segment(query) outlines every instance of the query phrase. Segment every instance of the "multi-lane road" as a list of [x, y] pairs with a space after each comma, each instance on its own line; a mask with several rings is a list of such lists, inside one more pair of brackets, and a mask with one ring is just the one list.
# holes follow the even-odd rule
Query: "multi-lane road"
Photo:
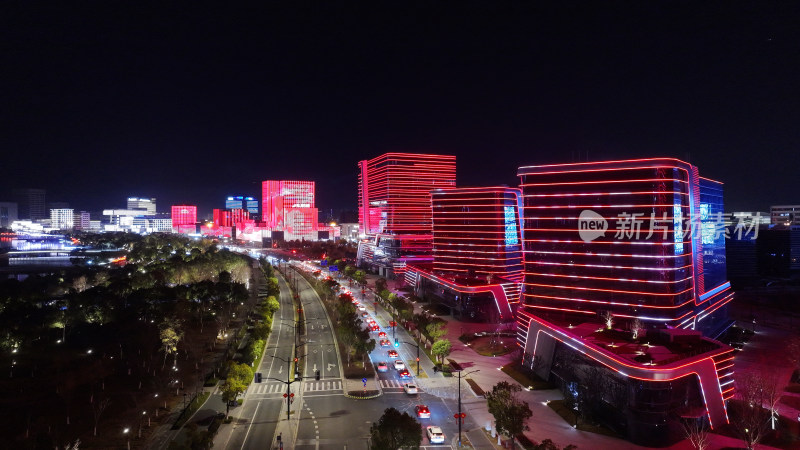
[[[252, 383], [245, 395], [244, 403], [234, 415], [238, 418], [233, 425], [231, 432], [225, 435], [226, 439], [221, 447], [227, 449], [260, 449], [269, 448], [274, 437], [280, 414], [286, 415], [286, 404], [283, 395], [287, 391], [285, 382], [291, 369], [286, 361], [292, 361], [294, 354], [294, 309], [290, 290], [283, 278], [279, 277], [280, 295], [280, 307], [273, 320], [272, 332], [267, 342], [265, 354], [257, 371], [262, 373], [262, 383]], [[297, 392], [299, 383], [290, 384], [291, 392]]]
[[[225, 449], [274, 449], [276, 433], [293, 434], [282, 438], [283, 442], [301, 450], [338, 449], [367, 449], [371, 425], [380, 418], [386, 408], [392, 407], [416, 417], [416, 404], [428, 405], [432, 418], [418, 418], [423, 430], [429, 425], [441, 426], [447, 436], [447, 444], [455, 436], [457, 428], [453, 414], [457, 406], [452, 398], [421, 389], [418, 394], [408, 395], [403, 389], [403, 383], [415, 383], [416, 355], [405, 346], [397, 349], [412, 377], [405, 380], [400, 378], [387, 351], [395, 348], [377, 346], [370, 356], [374, 366], [381, 361], [389, 363], [388, 371], [377, 375], [383, 395], [371, 400], [356, 400], [345, 396], [341, 364], [335, 345], [334, 329], [318, 295], [303, 277], [292, 273], [295, 269], [288, 266], [289, 282], [279, 277], [281, 306], [273, 321], [273, 330], [268, 340], [265, 355], [257, 371], [262, 373], [262, 383], [252, 383], [245, 395], [244, 405], [231, 412], [237, 418], [229, 431], [220, 435], [214, 443]], [[295, 395], [296, 403], [292, 405], [291, 426], [287, 426], [285, 400], [287, 373], [295, 368], [286, 364], [295, 357], [300, 357], [302, 380], [291, 384], [290, 389]], [[288, 282], [295, 283], [302, 307], [305, 335], [295, 336], [296, 312]], [[379, 343], [378, 332], [384, 331], [391, 343], [391, 330], [387, 328], [384, 320], [377, 320], [382, 329], [370, 334]], [[373, 308], [371, 304], [366, 308], [369, 315], [363, 318], [365, 322], [375, 317]], [[432, 446], [424, 436], [421, 447], [441, 448], [441, 445]], [[320, 380], [315, 379], [316, 370], [320, 370]]]

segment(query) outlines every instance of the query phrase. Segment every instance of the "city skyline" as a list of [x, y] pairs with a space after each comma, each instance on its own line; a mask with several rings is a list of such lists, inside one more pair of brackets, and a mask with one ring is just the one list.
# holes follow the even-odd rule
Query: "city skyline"
[[257, 195], [260, 182], [267, 179], [304, 179], [317, 181], [320, 210], [357, 208], [357, 161], [390, 151], [451, 154], [460, 160], [457, 185], [518, 185], [517, 166], [647, 157], [674, 157], [708, 169], [708, 175], [725, 183], [728, 210], [764, 210], [772, 204], [797, 204], [791, 190], [797, 118], [796, 55], [799, 30], [791, 25], [799, 6], [764, 2], [758, 8], [673, 5], [489, 6], [468, 3], [457, 10], [438, 5], [406, 5], [390, 10], [323, 7], [313, 10], [274, 6], [262, 11], [244, 8], [127, 10], [122, 6], [33, 8], [4, 6], [3, 40], [11, 50], [2, 57], [8, 91], [2, 118], [7, 127], [0, 142], [9, 154], [36, 155], [36, 162], [4, 175], [0, 189], [8, 197], [13, 188], [42, 187], [49, 197], [86, 211], [119, 206], [131, 195], [159, 198], [159, 204], [196, 203], [204, 217], [229, 194]]

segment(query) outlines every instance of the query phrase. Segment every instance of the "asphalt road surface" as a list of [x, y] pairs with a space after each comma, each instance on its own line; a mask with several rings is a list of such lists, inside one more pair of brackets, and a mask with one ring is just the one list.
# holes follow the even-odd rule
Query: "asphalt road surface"
[[[272, 441], [280, 414], [286, 414], [286, 403], [282, 395], [286, 392], [286, 381], [289, 370], [286, 361], [292, 361], [294, 349], [294, 309], [289, 287], [283, 279], [279, 276], [280, 294], [280, 307], [273, 320], [273, 331], [268, 339], [266, 352], [259, 367], [255, 372], [262, 372], [263, 382], [251, 384], [245, 395], [245, 400], [238, 414], [240, 418], [234, 425], [234, 430], [223, 448], [228, 449], [267, 449]], [[291, 392], [297, 392], [300, 383], [290, 384]]]

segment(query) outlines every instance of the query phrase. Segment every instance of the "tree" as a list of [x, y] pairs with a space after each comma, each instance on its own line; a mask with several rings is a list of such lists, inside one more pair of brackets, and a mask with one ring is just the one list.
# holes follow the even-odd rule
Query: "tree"
[[682, 423], [685, 437], [696, 450], [706, 450], [710, 444], [710, 437], [709, 430], [704, 425], [704, 424], [697, 420], [687, 420]]
[[358, 270], [353, 273], [353, 278], [358, 284], [363, 285], [365, 284], [366, 280], [366, 276], [365, 272], [361, 270]]
[[744, 442], [748, 449], [753, 449], [767, 433], [772, 412], [762, 407], [767, 400], [767, 392], [771, 390], [762, 375], [752, 372], [738, 372], [735, 381], [737, 396], [737, 401], [729, 406], [730, 414], [730, 422], [733, 428]]
[[512, 447], [516, 436], [529, 428], [524, 422], [532, 416], [532, 412], [527, 403], [519, 399], [517, 395], [521, 390], [521, 386], [503, 381], [495, 385], [492, 390], [486, 394], [488, 409], [495, 419], [495, 426], [497, 431], [508, 436], [512, 439]]
[[381, 277], [382, 278], [378, 278], [375, 282], [375, 292], [379, 293], [387, 289], [387, 281], [385, 278]]
[[371, 439], [371, 449], [376, 450], [408, 448], [418, 448], [422, 440], [422, 431], [421, 426], [415, 419], [405, 412], [401, 413], [396, 408], [387, 408], [379, 420], [370, 427]]
[[446, 322], [440, 321], [437, 321], [430, 323], [426, 326], [426, 330], [428, 335], [431, 339], [435, 341], [446, 334], [447, 330], [446, 329]]
[[160, 325], [159, 335], [161, 342], [162, 349], [164, 352], [164, 361], [161, 368], [163, 368], [165, 364], [167, 356], [171, 354], [177, 358], [177, 346], [183, 337], [183, 333], [180, 328], [180, 321], [173, 319], [165, 319]]
[[94, 421], [93, 436], [97, 436], [97, 429], [99, 422], [100, 418], [105, 410], [106, 410], [110, 403], [110, 399], [106, 398], [98, 402], [92, 404], [92, 409]]
[[431, 353], [438, 358], [441, 363], [450, 353], [452, 348], [452, 344], [449, 340], [445, 339], [440, 339], [433, 344], [431, 348]]
[[245, 364], [238, 364], [231, 362], [229, 368], [226, 380], [222, 387], [222, 397], [226, 404], [226, 416], [229, 412], [230, 402], [235, 401], [239, 395], [246, 389], [253, 377], [253, 372], [249, 365]]

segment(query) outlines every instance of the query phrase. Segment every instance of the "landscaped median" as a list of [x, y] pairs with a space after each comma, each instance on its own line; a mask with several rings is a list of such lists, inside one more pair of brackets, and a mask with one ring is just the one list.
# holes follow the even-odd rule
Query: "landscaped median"
[[375, 346], [375, 342], [370, 336], [368, 331], [362, 327], [362, 323], [352, 302], [352, 297], [346, 294], [337, 295], [333, 292], [339, 285], [335, 280], [329, 279], [322, 282], [301, 270], [297, 271], [306, 279], [321, 299], [326, 312], [332, 323], [337, 324], [334, 328], [334, 340], [337, 346], [342, 364], [342, 374], [346, 381], [349, 380], [374, 379], [375, 371], [368, 356]]

